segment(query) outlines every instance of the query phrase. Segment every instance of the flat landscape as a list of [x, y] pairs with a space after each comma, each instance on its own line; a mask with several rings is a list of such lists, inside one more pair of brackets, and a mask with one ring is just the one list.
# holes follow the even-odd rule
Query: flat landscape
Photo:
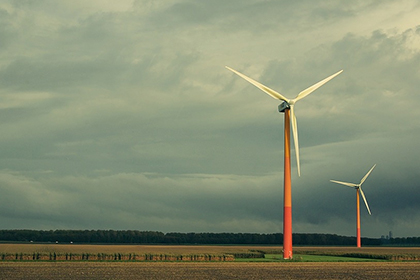
[[[172, 262], [146, 261], [0, 261], [0, 279], [137, 279], [141, 278], [154, 279], [325, 279], [418, 279], [420, 272], [420, 261], [391, 261], [350, 258], [351, 261], [332, 261], [334, 258], [323, 261], [323, 254], [330, 256], [358, 253], [380, 255], [407, 255], [416, 256], [420, 255], [420, 247], [366, 247], [362, 248], [348, 247], [294, 247], [296, 261], [285, 261], [280, 258], [281, 246], [193, 246], [129, 245], [92, 245], [70, 244], [0, 244], [0, 253], [71, 253], [75, 254], [88, 253], [117, 253], [126, 254], [130, 253], [143, 254], [230, 254], [263, 251], [270, 255], [277, 254], [277, 258], [268, 262], [242, 259], [228, 262], [196, 262], [192, 261]], [[308, 253], [320, 257], [320, 261], [312, 261], [306, 258]]]

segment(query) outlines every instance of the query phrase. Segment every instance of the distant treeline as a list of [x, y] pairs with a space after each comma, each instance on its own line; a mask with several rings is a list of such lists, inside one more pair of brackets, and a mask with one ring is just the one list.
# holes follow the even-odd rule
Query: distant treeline
[[[269, 234], [247, 233], [165, 233], [154, 231], [116, 230], [50, 230], [46, 231], [42, 230], [0, 230], [0, 242], [27, 242], [92, 243], [137, 244], [254, 244], [281, 245], [283, 241], [283, 235], [280, 233]], [[295, 233], [293, 236], [293, 245], [314, 245], [351, 246], [356, 243], [356, 237], [341, 236], [333, 234], [315, 234]], [[393, 238], [389, 239], [373, 238], [362, 238], [362, 245], [420, 245], [420, 237], [409, 237], [407, 238]]]

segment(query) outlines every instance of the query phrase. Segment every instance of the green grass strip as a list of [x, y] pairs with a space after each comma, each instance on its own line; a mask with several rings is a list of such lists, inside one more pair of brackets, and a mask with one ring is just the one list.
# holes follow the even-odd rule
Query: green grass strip
[[298, 254], [294, 254], [293, 259], [289, 260], [283, 259], [283, 254], [265, 254], [265, 258], [236, 258], [234, 262], [382, 262], [387, 260], [383, 260], [364, 258], [349, 257], [335, 256], [313, 255]]

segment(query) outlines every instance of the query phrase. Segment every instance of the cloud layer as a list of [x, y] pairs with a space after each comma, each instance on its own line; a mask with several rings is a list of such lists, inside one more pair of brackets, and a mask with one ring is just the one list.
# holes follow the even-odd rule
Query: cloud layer
[[33, 3], [25, 1], [3, 1], [0, 5], [0, 223], [4, 229], [16, 228], [129, 229], [190, 232], [282, 232], [283, 116], [276, 111], [278, 102], [225, 69], [229, 65], [289, 97], [343, 68], [343, 73], [296, 105], [301, 153], [302, 176], [297, 178], [294, 157], [292, 163], [294, 231], [355, 235], [355, 191], [328, 182], [333, 179], [357, 183], [374, 163], [378, 164], [363, 187], [373, 215], [362, 209], [362, 236], [378, 237], [392, 230], [395, 236], [418, 236], [420, 198], [417, 142], [420, 136], [419, 114], [420, 62], [420, 26], [418, 22], [419, 4], [415, 1], [371, 1], [343, 3], [300, 1], [171, 1], [44, 1]]

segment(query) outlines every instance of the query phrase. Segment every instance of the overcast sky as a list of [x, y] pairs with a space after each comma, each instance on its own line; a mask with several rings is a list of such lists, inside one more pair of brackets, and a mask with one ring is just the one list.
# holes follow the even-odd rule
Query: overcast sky
[[295, 108], [298, 122], [301, 165], [301, 178], [297, 174], [295, 157], [292, 151], [293, 233], [327, 233], [351, 236], [356, 235], [356, 190], [329, 182], [330, 179], [357, 183], [376, 162], [376, 167], [363, 186], [372, 214], [361, 204], [362, 237], [379, 237], [392, 231], [394, 236], [420, 236], [420, 230], [420, 120], [420, 3], [415, 0], [384, 1], [236, 0], [231, 1], [73, 0], [52, 1], [0, 0], [0, 228], [5, 229], [127, 229], [172, 232], [238, 232], [269, 233], [282, 232], [283, 192], [283, 115], [277, 112], [279, 102], [226, 69], [225, 64], [292, 98], [303, 89], [340, 70], [344, 72], [298, 103]]

